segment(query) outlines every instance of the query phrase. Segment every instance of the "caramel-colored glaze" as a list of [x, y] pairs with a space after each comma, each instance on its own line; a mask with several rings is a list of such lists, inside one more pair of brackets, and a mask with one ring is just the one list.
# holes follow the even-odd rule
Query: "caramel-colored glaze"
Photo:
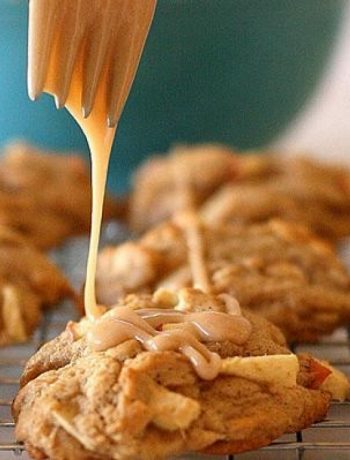
[[95, 319], [104, 311], [96, 305], [95, 286], [96, 266], [104, 197], [109, 159], [117, 125], [133, 81], [152, 20], [157, 0], [31, 0], [29, 14], [29, 39], [28, 88], [30, 97], [36, 99], [43, 90], [54, 96], [58, 107], [66, 106], [80, 126], [86, 136], [91, 153], [92, 165], [93, 205], [90, 243], [85, 290], [85, 307], [88, 318]]
[[[104, 350], [130, 339], [136, 339], [146, 351], [177, 350], [184, 354], [190, 361], [200, 377], [207, 380], [215, 378], [221, 368], [221, 358], [210, 351], [200, 342], [229, 340], [239, 344], [245, 343], [251, 332], [251, 324], [239, 314], [232, 315], [216, 312], [206, 312], [186, 314], [173, 311], [134, 311], [126, 307], [117, 308], [98, 319], [106, 310], [96, 304], [95, 287], [96, 265], [104, 196], [109, 159], [117, 124], [134, 78], [154, 13], [156, 0], [31, 0], [29, 20], [29, 53], [28, 82], [29, 94], [34, 100], [43, 90], [54, 96], [58, 107], [66, 106], [85, 134], [91, 151], [93, 200], [92, 222], [85, 292], [85, 306], [87, 317], [92, 320], [88, 336], [89, 343], [96, 350]], [[197, 283], [206, 293], [210, 288], [204, 261], [204, 250], [200, 233], [200, 223], [197, 216], [192, 211], [182, 222], [186, 231], [191, 262]], [[167, 323], [183, 324], [178, 328], [159, 331], [155, 328]], [[225, 304], [232, 307], [227, 311], [240, 312], [234, 300], [223, 299]]]
[[187, 323], [192, 325], [195, 330], [195, 334], [203, 342], [228, 340], [240, 345], [246, 341], [251, 331], [251, 326], [249, 321], [241, 315], [230, 315], [226, 313], [214, 311], [205, 311], [194, 313], [185, 313], [177, 310], [155, 309], [147, 309], [143, 310], [137, 310], [137, 313], [156, 329], [164, 324], [177, 323]]
[[[193, 209], [189, 208], [189, 209], [181, 213], [175, 217], [178, 225], [183, 228], [187, 245], [188, 253], [188, 258], [191, 270], [193, 281], [193, 286], [207, 293], [211, 292], [211, 289], [207, 267], [205, 261], [205, 252], [202, 234], [202, 222], [197, 212]], [[189, 190], [187, 195], [190, 195]]]
[[[241, 315], [234, 315], [213, 311], [207, 311], [195, 313], [186, 313], [173, 310], [156, 309], [134, 310], [127, 307], [118, 307], [94, 323], [88, 333], [88, 342], [95, 351], [102, 351], [115, 346], [129, 339], [136, 339], [146, 351], [179, 351], [189, 359], [198, 375], [203, 379], [208, 380], [214, 379], [219, 373], [221, 366], [221, 358], [215, 353], [210, 352], [201, 342], [222, 341], [228, 340], [240, 345], [247, 340], [251, 332], [251, 323]], [[157, 330], [165, 324], [178, 324], [182, 327], [162, 330]]]

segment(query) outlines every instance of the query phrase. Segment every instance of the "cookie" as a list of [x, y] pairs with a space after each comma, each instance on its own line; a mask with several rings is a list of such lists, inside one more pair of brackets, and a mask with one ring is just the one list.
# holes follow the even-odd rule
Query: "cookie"
[[41, 253], [29, 242], [24, 239], [21, 235], [6, 227], [0, 226], [0, 346], [21, 342], [28, 340], [40, 322], [43, 309], [54, 305], [66, 298], [75, 299], [75, 295], [69, 283], [60, 271], [45, 255]]
[[[248, 171], [243, 179], [224, 185], [206, 201], [202, 209], [202, 216], [210, 223], [228, 223], [237, 222], [246, 224], [262, 222], [272, 218], [279, 218], [304, 225], [311, 231], [333, 242], [350, 234], [350, 171], [346, 168], [328, 164], [323, 164], [302, 156], [286, 158], [271, 154], [264, 157], [265, 165], [270, 164], [259, 178], [252, 180]], [[253, 154], [248, 161], [252, 162], [251, 169], [254, 170], [254, 162], [258, 163], [255, 168], [259, 169], [262, 159]], [[247, 160], [242, 156], [242, 163]]]
[[[47, 249], [58, 245], [66, 238], [70, 236], [88, 232], [90, 227], [91, 193], [89, 170], [83, 159], [77, 155], [68, 156], [45, 152], [25, 144], [11, 144], [5, 148], [0, 160], [0, 224], [8, 226], [30, 239], [35, 246], [41, 249]], [[119, 217], [123, 207], [107, 196], [105, 207], [105, 218]]]
[[[348, 324], [350, 320], [350, 278], [346, 269], [329, 244], [315, 236], [302, 226], [279, 220], [273, 220], [265, 223], [252, 225], [225, 224], [212, 226], [203, 223], [201, 228], [210, 278], [216, 292], [225, 292], [235, 295], [242, 306], [262, 315], [280, 327], [290, 341], [315, 341], [321, 336], [330, 333], [340, 325]], [[100, 302], [112, 306], [116, 299], [132, 292], [147, 293], [161, 287], [178, 288], [191, 285], [192, 280], [187, 260], [187, 249], [184, 232], [174, 219], [147, 232], [141, 239], [105, 249], [100, 253], [97, 276], [97, 294]]]
[[334, 240], [350, 235], [350, 173], [347, 168], [329, 164], [323, 164], [306, 157], [300, 156], [289, 158], [277, 153], [263, 152], [248, 152], [239, 154], [223, 146], [203, 145], [189, 147], [182, 147], [167, 155], [149, 160], [136, 172], [130, 203], [130, 217], [131, 227], [137, 231], [143, 231], [170, 217], [184, 207], [181, 191], [177, 184], [180, 177], [185, 173], [197, 207], [203, 205], [203, 215], [209, 223], [226, 222], [256, 223], [276, 217], [298, 223], [302, 223], [319, 235]]
[[147, 160], [137, 171], [133, 179], [133, 186], [129, 206], [129, 224], [134, 231], [141, 232], [159, 222], [171, 217], [175, 212], [183, 208], [183, 199], [177, 188], [177, 179], [184, 169], [189, 176], [189, 180], [195, 203], [199, 205], [224, 183], [230, 181], [238, 175], [238, 159], [230, 148], [217, 144], [206, 144], [191, 146], [178, 146], [172, 149], [168, 156], [154, 156]]
[[[131, 296], [119, 302], [115, 309], [107, 313], [94, 324], [85, 319], [78, 324], [70, 323], [65, 332], [42, 348], [29, 362], [22, 378], [22, 387], [14, 402], [13, 411], [16, 422], [16, 436], [24, 445], [33, 458], [116, 459], [158, 459], [191, 451], [226, 454], [242, 452], [264, 446], [285, 433], [302, 429], [326, 415], [332, 393], [322, 389], [333, 372], [309, 356], [298, 358], [289, 351], [279, 330], [267, 321], [248, 312], [228, 314], [226, 302], [219, 296], [206, 294], [194, 289], [185, 289], [177, 293], [164, 291], [155, 295]], [[201, 377], [199, 370], [181, 345], [151, 350], [151, 344], [141, 340], [142, 331], [148, 331], [154, 343], [160, 344], [174, 328], [173, 321], [152, 327], [155, 311], [162, 314], [179, 315], [183, 321], [196, 314], [194, 322], [201, 321], [202, 315], [222, 315], [222, 321], [242, 321], [249, 326], [247, 336], [240, 341], [233, 336], [228, 340], [217, 339], [201, 342], [204, 352], [215, 358], [219, 364], [217, 374], [208, 378]], [[137, 327], [138, 333], [124, 341], [119, 334], [126, 329], [113, 329], [127, 314], [130, 320], [126, 327]], [[96, 330], [109, 322], [116, 335], [109, 336], [109, 346], [96, 341]], [[175, 325], [183, 333], [183, 323]], [[203, 307], [203, 303], [210, 306], [209, 310]]]
[[[256, 223], [273, 218], [280, 218], [297, 223], [301, 223], [320, 236], [333, 241], [350, 235], [350, 175], [347, 169], [323, 165], [302, 157], [281, 160], [271, 157], [271, 162], [275, 164], [276, 169], [274, 174], [267, 175], [264, 180], [254, 181], [245, 181], [228, 184], [215, 193], [204, 205], [202, 209], [202, 216], [210, 223]], [[279, 173], [275, 172], [279, 165]]]

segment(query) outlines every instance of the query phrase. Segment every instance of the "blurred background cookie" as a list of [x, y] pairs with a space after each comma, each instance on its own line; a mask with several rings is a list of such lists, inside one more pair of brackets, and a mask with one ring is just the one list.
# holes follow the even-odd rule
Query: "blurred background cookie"
[[25, 341], [29, 339], [42, 319], [42, 311], [57, 304], [67, 298], [75, 301], [76, 297], [68, 281], [63, 274], [45, 255], [41, 253], [28, 241], [8, 227], [0, 226], [0, 346]]
[[333, 241], [350, 235], [350, 170], [343, 166], [322, 163], [303, 155], [289, 157], [276, 152], [247, 152], [243, 155], [222, 145], [205, 144], [193, 146], [180, 146], [174, 149], [166, 157], [155, 157], [147, 161], [135, 174], [129, 202], [129, 219], [131, 228], [140, 232], [168, 218], [185, 206], [181, 189], [178, 185], [180, 176], [185, 172], [195, 205], [202, 208], [202, 215], [210, 224], [227, 222], [250, 223], [260, 222], [277, 217], [297, 223], [302, 223], [317, 234]]
[[[34, 245], [41, 249], [47, 249], [57, 246], [67, 238], [74, 235], [88, 233], [90, 228], [91, 212], [91, 193], [90, 174], [88, 166], [80, 156], [71, 154], [65, 156], [51, 152], [42, 151], [37, 148], [21, 143], [7, 145], [0, 159], [0, 223], [9, 226], [32, 241]], [[123, 212], [123, 204], [108, 196], [105, 201], [104, 214], [104, 219], [119, 218]]]
[[[328, 244], [311, 233], [304, 227], [278, 220], [252, 225], [216, 225], [200, 224], [211, 282], [217, 292], [228, 292], [235, 296], [244, 308], [248, 308], [264, 316], [279, 326], [290, 341], [313, 341], [350, 321], [350, 279], [348, 271]], [[131, 292], [149, 292], [158, 287], [177, 288], [191, 285], [192, 279], [188, 265], [186, 240], [182, 229], [175, 221], [162, 224], [147, 233], [139, 240], [128, 242], [119, 246], [106, 248], [100, 253], [97, 278], [97, 290], [99, 301], [107, 305], [114, 305], [119, 297]]]

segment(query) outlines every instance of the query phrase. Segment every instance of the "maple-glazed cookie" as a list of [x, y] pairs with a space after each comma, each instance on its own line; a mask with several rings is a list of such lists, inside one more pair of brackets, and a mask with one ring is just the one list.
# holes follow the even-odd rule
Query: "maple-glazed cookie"
[[[200, 223], [209, 274], [215, 291], [233, 294], [244, 308], [250, 309], [264, 316], [279, 326], [290, 341], [313, 341], [350, 321], [350, 278], [346, 269], [330, 246], [301, 226], [279, 220], [253, 225], [209, 225]], [[192, 279], [187, 259], [186, 237], [180, 225], [174, 220], [155, 227], [138, 240], [125, 243], [119, 246], [106, 248], [100, 254], [97, 277], [97, 291], [100, 302], [112, 306], [117, 298], [131, 292], [150, 292], [160, 287], [178, 288], [191, 285]]]
[[[86, 162], [78, 155], [60, 155], [52, 152], [48, 153], [26, 144], [17, 143], [8, 145], [4, 150], [0, 160], [0, 224], [7, 225], [31, 240], [34, 245], [41, 249], [47, 249], [58, 245], [66, 238], [70, 236], [88, 232], [90, 227], [91, 209], [91, 196], [90, 175]], [[120, 217], [123, 206], [108, 196], [105, 206], [105, 218]]]
[[75, 299], [75, 295], [68, 281], [57, 267], [43, 254], [38, 251], [31, 243], [9, 228], [0, 225], [0, 346], [28, 340], [40, 322], [43, 309], [53, 306], [66, 298]]
[[[332, 370], [307, 355], [298, 358], [287, 349], [283, 335], [269, 322], [248, 312], [240, 313], [237, 301], [232, 311], [234, 300], [207, 294], [195, 289], [185, 289], [177, 293], [164, 290], [153, 295], [129, 296], [95, 322], [84, 319], [79, 323], [70, 323], [65, 332], [42, 348], [27, 364], [22, 380], [22, 387], [13, 405], [17, 439], [23, 442], [33, 458], [42, 459], [158, 459], [191, 451], [218, 453], [238, 453], [266, 445], [284, 433], [299, 430], [324, 417], [333, 391]], [[342, 377], [335, 377], [346, 397], [349, 389], [347, 381]], [[206, 373], [210, 366], [214, 373]], [[99, 334], [103, 329], [108, 335]], [[225, 331], [225, 323], [231, 324]], [[328, 390], [322, 389], [328, 382]]]

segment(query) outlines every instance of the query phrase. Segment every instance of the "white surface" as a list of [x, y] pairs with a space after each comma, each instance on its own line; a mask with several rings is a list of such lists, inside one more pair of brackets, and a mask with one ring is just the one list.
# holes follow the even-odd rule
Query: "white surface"
[[338, 38], [325, 73], [318, 87], [301, 112], [285, 131], [275, 141], [271, 147], [291, 153], [296, 152], [307, 152], [316, 157], [326, 160], [336, 160], [350, 165], [350, 1], [348, 1], [343, 15], [343, 22], [339, 32]]

